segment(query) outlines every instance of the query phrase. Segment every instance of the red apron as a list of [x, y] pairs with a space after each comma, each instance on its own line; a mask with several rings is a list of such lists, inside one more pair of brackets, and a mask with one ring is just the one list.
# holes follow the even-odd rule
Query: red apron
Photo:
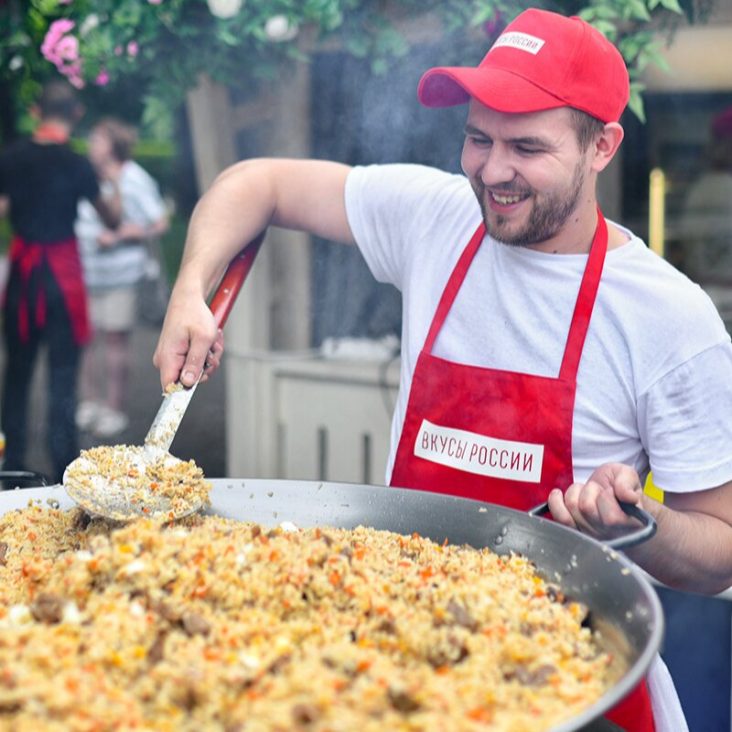
[[[566, 490], [573, 481], [572, 434], [577, 372], [604, 264], [608, 238], [606, 222], [598, 208], [598, 222], [576, 302], [558, 378], [460, 364], [434, 356], [431, 350], [485, 235], [485, 224], [480, 225], [461, 255], [447, 283], [414, 370], [404, 423], [391, 478], [390, 485], [462, 496], [524, 510], [543, 502], [554, 487]], [[654, 730], [649, 694], [644, 682], [606, 717], [630, 732], [648, 732]]]
[[[27, 241], [15, 235], [11, 242], [9, 257], [12, 270], [16, 272], [20, 282], [19, 299], [17, 304], [18, 332], [21, 342], [28, 343], [32, 328], [42, 329], [46, 325], [47, 315], [47, 305], [46, 294], [41, 275], [42, 266], [47, 263], [60, 290], [70, 321], [74, 342], [78, 345], [85, 345], [91, 338], [91, 328], [88, 313], [86, 291], [76, 238], [50, 243], [42, 243]], [[3, 296], [3, 305], [6, 305], [7, 289]]]

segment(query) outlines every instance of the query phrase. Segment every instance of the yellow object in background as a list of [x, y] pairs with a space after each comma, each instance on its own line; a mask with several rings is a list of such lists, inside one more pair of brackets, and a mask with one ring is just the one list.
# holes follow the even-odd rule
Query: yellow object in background
[[649, 181], [649, 225], [648, 242], [650, 249], [660, 256], [665, 257], [665, 212], [666, 178], [662, 169], [655, 168], [650, 172]]
[[[666, 179], [663, 169], [655, 168], [650, 172], [649, 183], [649, 248], [663, 258], [665, 252], [665, 211]], [[664, 491], [654, 484], [652, 475], [649, 471], [643, 491], [649, 496], [660, 503], [664, 503]]]
[[664, 503], [664, 491], [653, 483], [653, 476], [649, 471], [644, 488], [644, 491], [647, 495], [660, 503]]

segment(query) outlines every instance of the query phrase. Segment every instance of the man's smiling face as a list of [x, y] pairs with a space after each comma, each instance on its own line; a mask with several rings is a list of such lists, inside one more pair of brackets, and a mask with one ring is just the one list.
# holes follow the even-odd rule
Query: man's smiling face
[[588, 152], [580, 149], [570, 111], [567, 107], [528, 114], [503, 114], [474, 101], [470, 103], [462, 155], [462, 165], [479, 202], [488, 233], [497, 241], [520, 246], [550, 243], [561, 236], [581, 206], [594, 206], [594, 178], [590, 182]]

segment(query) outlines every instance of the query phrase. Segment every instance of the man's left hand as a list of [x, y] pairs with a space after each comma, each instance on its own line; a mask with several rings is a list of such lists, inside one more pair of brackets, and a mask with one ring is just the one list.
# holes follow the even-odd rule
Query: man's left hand
[[641, 505], [643, 489], [637, 472], [629, 466], [618, 463], [608, 463], [597, 468], [585, 483], [575, 482], [563, 493], [558, 488], [551, 491], [548, 500], [550, 510], [553, 517], [557, 522], [579, 530], [600, 539], [612, 539], [638, 527], [638, 522], [625, 514], [618, 502], [621, 501], [636, 505]]

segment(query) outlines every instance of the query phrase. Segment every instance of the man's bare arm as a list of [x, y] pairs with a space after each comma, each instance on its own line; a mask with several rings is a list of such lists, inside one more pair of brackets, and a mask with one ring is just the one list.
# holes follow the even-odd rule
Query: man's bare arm
[[658, 541], [654, 540], [627, 551], [630, 557], [666, 585], [684, 590], [709, 594], [715, 594], [732, 587], [732, 481], [712, 489], [690, 493], [665, 493], [663, 505], [644, 495], [642, 505], [658, 520]]
[[197, 280], [203, 273], [206, 277], [205, 288], [206, 294], [222, 274], [226, 265], [243, 246], [269, 225], [305, 231], [339, 242], [353, 243], [353, 236], [347, 221], [344, 200], [345, 181], [350, 168], [341, 164], [324, 161], [277, 159], [254, 159], [237, 164], [223, 172], [197, 204], [190, 222], [180, 273], [187, 278], [193, 269]]
[[210, 313], [205, 305], [205, 299], [221, 276], [228, 262], [261, 231], [271, 225], [300, 230], [343, 243], [353, 243], [354, 239], [347, 220], [344, 197], [349, 166], [325, 161], [276, 159], [254, 159], [237, 164], [221, 173], [196, 206], [190, 221], [183, 257], [154, 360], [160, 371], [163, 386], [179, 378], [186, 384], [193, 383], [203, 368], [208, 354], [216, 339], [216, 330]]
[[732, 482], [708, 490], [689, 493], [666, 493], [664, 504], [657, 502], [644, 493], [636, 472], [627, 465], [607, 464], [597, 469], [586, 483], [575, 483], [563, 494], [557, 490], [550, 493], [549, 504], [554, 518], [565, 525], [572, 526], [600, 538], [617, 536], [638, 525], [621, 511], [618, 500], [638, 505], [653, 515], [658, 525], [658, 531], [651, 540], [627, 550], [628, 556], [661, 582], [676, 589], [707, 594], [717, 594], [732, 586]]

